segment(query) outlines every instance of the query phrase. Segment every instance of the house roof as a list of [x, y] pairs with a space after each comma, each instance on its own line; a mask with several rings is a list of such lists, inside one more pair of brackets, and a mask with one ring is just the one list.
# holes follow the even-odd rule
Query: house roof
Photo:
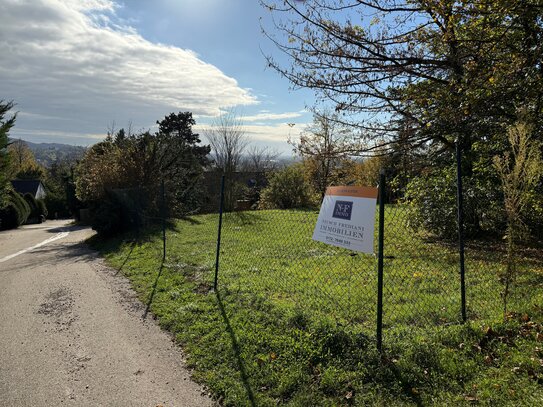
[[23, 194], [29, 193], [36, 197], [36, 195], [41, 184], [42, 184], [40, 180], [12, 180], [11, 183], [13, 187], [18, 193]]

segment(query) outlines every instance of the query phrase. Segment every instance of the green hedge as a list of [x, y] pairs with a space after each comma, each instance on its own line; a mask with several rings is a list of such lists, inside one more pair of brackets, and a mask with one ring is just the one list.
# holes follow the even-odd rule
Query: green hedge
[[18, 193], [11, 189], [8, 192], [7, 203], [0, 211], [0, 229], [4, 230], [16, 228], [26, 222], [31, 213], [31, 208], [27, 201]]

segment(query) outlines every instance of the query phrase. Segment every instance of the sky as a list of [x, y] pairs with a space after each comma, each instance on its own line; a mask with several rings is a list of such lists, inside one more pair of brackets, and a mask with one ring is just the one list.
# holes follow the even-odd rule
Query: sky
[[155, 123], [171, 112], [192, 111], [197, 123], [195, 131], [200, 132], [221, 112], [232, 109], [243, 118], [247, 136], [255, 145], [268, 146], [286, 154], [292, 150], [286, 142], [289, 135], [295, 137], [312, 118], [307, 110], [314, 102], [313, 94], [306, 90], [291, 91], [289, 82], [267, 66], [263, 53], [280, 58], [279, 52], [261, 32], [260, 18], [269, 27], [270, 14], [255, 0], [0, 0], [0, 100], [11, 100], [16, 103], [17, 121], [9, 136], [35, 142], [55, 142], [78, 145], [91, 145], [103, 139], [108, 129], [131, 126], [135, 130], [155, 129]]

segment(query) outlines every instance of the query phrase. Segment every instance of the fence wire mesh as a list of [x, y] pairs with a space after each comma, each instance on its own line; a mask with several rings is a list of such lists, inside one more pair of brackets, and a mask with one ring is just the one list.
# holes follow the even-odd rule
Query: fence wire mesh
[[274, 303], [278, 307], [291, 308], [301, 308], [313, 315], [327, 316], [343, 323], [350, 323], [354, 322], [370, 326], [374, 324], [375, 316], [376, 259], [372, 256], [359, 254], [313, 241], [312, 236], [318, 213], [314, 211], [290, 210], [268, 210], [251, 213], [247, 212], [239, 212], [227, 213], [224, 218], [224, 229], [221, 259], [220, 284], [244, 295], [260, 295]]
[[[507, 233], [505, 224], [506, 214], [501, 208], [505, 206], [503, 202], [503, 197], [499, 197], [497, 206], [490, 207], [488, 203], [480, 200], [468, 200], [466, 206], [466, 213], [471, 215], [471, 227], [467, 228], [466, 237], [466, 282], [468, 317], [472, 319], [493, 319], [510, 316], [516, 314], [532, 314], [535, 308], [540, 307], [543, 303], [543, 251], [540, 243], [543, 239], [537, 232], [516, 242], [511, 252], [511, 258], [508, 257]], [[500, 216], [504, 223], [499, 231], [486, 231], [482, 219], [489, 215], [490, 210], [498, 213], [493, 216]]]
[[384, 253], [384, 304], [383, 319], [385, 328], [400, 325], [420, 326], [429, 325], [442, 325], [460, 321], [460, 285], [457, 248], [452, 245], [437, 241], [430, 236], [415, 230], [410, 223], [411, 211], [408, 205], [395, 204], [385, 206]]
[[[377, 317], [377, 256], [359, 253], [313, 241], [312, 236], [318, 214], [318, 209], [257, 210], [247, 197], [254, 194], [254, 174], [236, 174], [235, 182], [226, 182], [226, 188], [234, 186], [236, 192], [227, 191], [222, 219], [221, 241], [218, 245], [220, 194], [220, 176], [208, 177], [208, 190], [205, 207], [178, 219], [168, 219], [166, 238], [167, 254], [162, 265], [177, 277], [191, 284], [194, 295], [212, 295], [219, 246], [218, 291], [225, 294], [232, 309], [268, 309], [279, 317], [302, 315], [311, 319], [327, 321], [374, 336]], [[385, 204], [384, 229], [384, 270], [383, 325], [385, 329], [443, 326], [462, 322], [460, 271], [458, 241], [440, 239], [413, 225], [413, 208], [407, 203], [398, 202]], [[507, 250], [503, 240], [475, 233], [469, 227], [466, 236], [465, 262], [467, 315], [469, 319], [496, 319], [504, 316], [504, 275], [507, 265]], [[543, 303], [543, 257], [538, 246], [521, 246], [515, 254], [516, 272], [508, 293], [506, 311], [516, 313], [528, 312]], [[153, 222], [160, 218], [156, 209], [147, 213], [141, 207], [133, 207], [137, 222]], [[179, 312], [196, 318], [202, 310], [192, 311], [190, 301], [185, 304], [180, 300]], [[160, 207], [160, 197], [154, 196], [141, 200]], [[124, 192], [123, 197], [140, 196], [134, 191]], [[468, 201], [467, 213], [473, 212], [474, 201]], [[376, 226], [374, 240], [376, 255], [378, 238]], [[159, 238], [155, 237], [148, 241], [150, 251], [152, 242]], [[378, 225], [378, 211], [376, 207], [375, 216]]]

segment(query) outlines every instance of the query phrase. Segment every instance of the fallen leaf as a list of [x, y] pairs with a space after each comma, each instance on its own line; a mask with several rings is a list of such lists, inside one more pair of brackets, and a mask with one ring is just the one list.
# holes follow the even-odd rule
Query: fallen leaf
[[464, 395], [465, 400], [468, 401], [475, 403], [479, 401], [479, 400], [476, 396], [470, 395]]

